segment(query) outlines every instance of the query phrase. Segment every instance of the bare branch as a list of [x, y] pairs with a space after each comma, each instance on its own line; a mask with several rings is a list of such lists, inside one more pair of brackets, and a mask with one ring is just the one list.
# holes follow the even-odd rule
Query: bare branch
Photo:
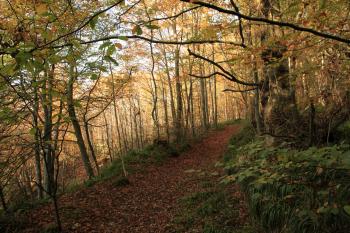
[[243, 85], [250, 86], [258, 86], [258, 84], [254, 83], [249, 83], [242, 81], [237, 78], [232, 74], [223, 68], [222, 66], [215, 62], [198, 54], [195, 53], [188, 49], [189, 54], [195, 57], [203, 60], [208, 62], [213, 65], [217, 67], [223, 72], [223, 76], [225, 77], [228, 76], [230, 81], [232, 81]]
[[250, 88], [252, 89], [240, 90], [226, 89], [223, 90], [223, 92], [227, 92], [242, 93], [252, 91], [257, 89], [255, 88]]
[[[216, 40], [197, 40], [177, 41], [173, 41], [159, 40], [137, 35], [129, 35], [125, 36], [121, 35], [112, 35], [114, 36], [109, 36], [92, 40], [88, 41], [81, 41], [80, 44], [91, 44], [104, 41], [118, 39], [124, 38], [131, 39], [138, 39], [153, 43], [160, 44], [179, 45], [200, 44], [228, 44], [238, 46], [242, 46], [240, 43], [228, 41]], [[50, 47], [53, 48], [61, 48], [70, 46], [74, 45], [71, 43], [67, 43], [60, 45]]]
[[192, 74], [190, 74], [188, 75], [192, 77], [206, 79], [211, 77], [215, 75], [220, 75], [224, 77], [230, 81], [232, 81], [232, 78], [228, 76], [223, 73], [219, 72], [215, 72], [207, 76], [200, 76]]
[[[239, 31], [242, 43], [242, 47], [246, 47], [245, 42], [243, 31], [243, 28], [242, 19], [239, 15], [238, 20], [239, 18]], [[239, 13], [239, 9], [235, 2], [233, 1], [235, 0], [230, 0], [232, 6], [234, 7], [235, 11]]]
[[202, 7], [203, 6], [197, 6], [190, 8], [182, 11], [177, 14], [170, 16], [159, 18], [152, 19], [146, 22], [145, 24], [150, 23], [155, 21], [159, 21], [164, 20], [174, 19], [186, 13], [191, 11]]

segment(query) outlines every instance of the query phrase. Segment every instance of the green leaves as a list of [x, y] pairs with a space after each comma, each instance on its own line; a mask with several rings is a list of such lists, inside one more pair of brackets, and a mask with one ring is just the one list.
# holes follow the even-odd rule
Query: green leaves
[[350, 215], [350, 205], [345, 205], [343, 208], [345, 212], [349, 215]]
[[98, 21], [98, 16], [93, 17], [91, 20], [90, 18], [89, 25], [91, 28], [91, 29], [95, 29], [96, 25]]
[[96, 80], [100, 77], [96, 74], [92, 74], [90, 78], [92, 80]]
[[0, 68], [0, 72], [2, 75], [7, 77], [10, 76], [14, 75], [16, 71], [16, 63], [9, 63], [11, 64], [6, 64], [6, 65]]
[[22, 65], [26, 63], [32, 58], [32, 54], [28, 52], [22, 51], [20, 51], [16, 56], [15, 58], [17, 63], [20, 65]]
[[51, 64], [55, 64], [59, 63], [62, 59], [62, 57], [58, 55], [55, 54], [51, 56], [48, 58], [48, 60]]
[[36, 134], [36, 129], [35, 128], [31, 128], [29, 131], [29, 134], [33, 136]]
[[120, 40], [127, 41], [128, 39], [128, 37], [126, 36], [118, 36], [117, 38]]
[[100, 51], [101, 50], [105, 48], [110, 46], [111, 44], [112, 46], [112, 42], [111, 41], [107, 41], [105, 42], [99, 46]]
[[[142, 29], [140, 25], [137, 25], [133, 27], [132, 32], [134, 34], [138, 35], [142, 35], [143, 33]], [[144, 26], [149, 29], [152, 30], [161, 28], [159, 26], [151, 24], [145, 24]], [[123, 38], [118, 38], [121, 39], [126, 39], [125, 37]]]
[[[231, 151], [236, 154], [227, 162], [225, 168], [229, 174], [222, 179], [222, 183], [237, 182], [248, 195], [250, 213], [257, 218], [263, 225], [267, 232], [279, 232], [283, 228], [291, 232], [322, 232], [319, 227], [326, 227], [328, 232], [332, 232], [334, 226], [327, 226], [327, 219], [336, 217], [336, 224], [340, 224], [348, 218], [343, 212], [350, 216], [350, 205], [346, 205], [350, 199], [350, 195], [348, 191], [348, 182], [350, 178], [350, 156], [349, 145], [325, 147], [318, 148], [314, 147], [304, 150], [296, 151], [284, 146], [267, 148], [262, 142], [257, 139]], [[343, 228], [350, 227], [350, 223]], [[238, 140], [234, 140], [235, 146]]]
[[113, 55], [114, 53], [115, 51], [116, 53], [116, 48], [113, 44], [109, 46], [106, 52], [106, 55], [109, 56]]
[[106, 55], [105, 57], [104, 55], [104, 60], [105, 60], [112, 63], [117, 66], [119, 65], [117, 61], [113, 58], [110, 56]]

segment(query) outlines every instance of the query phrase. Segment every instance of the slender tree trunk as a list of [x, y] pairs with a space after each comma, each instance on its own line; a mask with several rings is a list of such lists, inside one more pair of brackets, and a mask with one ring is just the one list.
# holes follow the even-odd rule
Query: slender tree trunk
[[191, 119], [191, 123], [192, 135], [194, 137], [196, 136], [195, 127], [195, 122], [194, 107], [193, 90], [193, 81], [191, 77], [190, 80], [190, 89], [189, 93], [190, 103]]
[[[200, 90], [201, 104], [202, 122], [202, 126], [204, 130], [206, 130], [210, 127], [208, 125], [208, 121], [207, 116], [208, 118], [207, 110], [206, 89], [206, 84], [204, 79], [200, 79]], [[200, 72], [202, 77], [203, 75], [203, 64], [201, 64], [201, 70]]]
[[33, 198], [33, 190], [31, 184], [32, 178], [31, 180], [31, 175], [29, 173], [29, 168], [25, 166], [24, 169], [24, 175], [23, 173], [25, 180], [25, 186], [28, 192], [30, 198]]
[[[35, 157], [34, 155], [35, 161], [35, 169], [37, 196], [38, 199], [42, 199], [43, 197], [42, 182], [42, 174], [41, 161], [40, 144], [41, 142], [39, 129], [38, 124], [39, 104], [38, 90], [37, 85], [34, 85], [34, 102], [33, 117], [34, 131], [35, 129], [34, 138], [35, 142], [34, 144], [35, 150], [34, 148]], [[34, 83], [38, 80], [34, 79]]]
[[113, 104], [113, 108], [114, 116], [116, 124], [116, 129], [118, 138], [118, 142], [121, 155], [122, 154], [125, 152], [126, 154], [127, 147], [126, 149], [126, 145], [124, 145], [124, 151], [123, 153], [122, 139], [119, 124], [119, 118], [117, 112], [116, 94], [115, 86], [115, 82], [113, 73], [111, 64], [109, 64], [110, 71], [112, 80], [112, 92]]
[[176, 141], [179, 143], [182, 139], [183, 130], [182, 127], [182, 115], [183, 111], [182, 106], [183, 108], [182, 101], [182, 89], [180, 79], [180, 68], [179, 64], [180, 60], [180, 49], [178, 46], [175, 51], [175, 71], [176, 87], [177, 105], [176, 122], [176, 126], [175, 130], [176, 134]]
[[123, 138], [123, 142], [125, 146], [125, 150], [126, 152], [130, 149], [129, 144], [127, 131], [126, 127], [128, 123], [128, 120], [126, 116], [125, 102], [123, 99], [122, 104], [122, 106], [123, 110], [121, 116], [122, 120], [120, 120], [120, 122], [124, 121], [122, 125], [121, 126], [121, 131]]
[[103, 114], [103, 115], [106, 127], [106, 141], [108, 149], [109, 157], [111, 162], [113, 161], [112, 152], [111, 146], [110, 143], [110, 138], [108, 124], [107, 119], [104, 111]]
[[[260, 135], [262, 131], [262, 127], [261, 123], [262, 123], [260, 115], [260, 97], [259, 88], [256, 88], [254, 92], [254, 115], [255, 117], [257, 134]], [[259, 82], [259, 80], [257, 66], [256, 62], [254, 62], [253, 72], [254, 78], [254, 82], [257, 83]]]
[[166, 129], [167, 141], [170, 142], [170, 136], [169, 123], [168, 110], [166, 94], [165, 86], [163, 82], [161, 82], [162, 84], [162, 95], [164, 111], [164, 119], [165, 117], [164, 122], [165, 120]]
[[130, 126], [130, 132], [131, 144], [131, 148], [133, 149], [135, 148], [134, 141], [135, 137], [134, 136], [134, 131], [133, 118], [132, 105], [130, 97], [129, 100], [129, 110]]
[[173, 126], [175, 129], [176, 125], [175, 123], [176, 121], [176, 113], [174, 97], [173, 90], [171, 82], [171, 78], [169, 66], [167, 56], [165, 49], [162, 50], [162, 51], [164, 58], [165, 65], [165, 69], [167, 77], [168, 89], [169, 89], [170, 101], [170, 105], [171, 109]]
[[140, 132], [140, 140], [141, 148], [143, 148], [144, 144], [144, 127], [141, 109], [140, 100], [138, 95], [137, 97], [137, 101], [139, 116], [139, 124], [140, 128], [139, 126]]
[[189, 95], [187, 81], [186, 79], [184, 82], [185, 91], [184, 89], [184, 96], [186, 97], [182, 99], [185, 100], [183, 105], [184, 107], [184, 135], [185, 139], [189, 130], [189, 123], [190, 111], [188, 107], [189, 105]]
[[133, 115], [132, 117], [134, 125], [134, 132], [135, 132], [137, 148], [139, 149], [141, 148], [140, 139], [139, 130], [139, 126], [137, 120], [137, 116], [141, 113], [138, 111], [136, 111], [135, 100], [133, 97], [132, 101]]
[[[213, 78], [213, 84], [212, 101], [212, 106], [213, 124], [216, 129], [218, 125], [218, 118], [217, 113], [218, 115], [217, 106], [217, 84], [216, 75], [214, 75]], [[214, 45], [212, 45], [212, 60], [215, 61], [215, 52]], [[213, 72], [217, 71], [216, 70], [216, 68], [213, 64]]]
[[79, 148], [81, 157], [83, 162], [86, 173], [90, 180], [94, 176], [93, 167], [92, 169], [91, 163], [89, 159], [87, 151], [83, 138], [80, 125], [76, 115], [74, 103], [74, 95], [73, 91], [75, 79], [76, 79], [75, 68], [73, 65], [71, 65], [69, 78], [67, 86], [67, 104], [68, 112], [71, 122], [72, 123]]
[[42, 95], [43, 102], [44, 118], [44, 131], [43, 140], [44, 146], [43, 144], [44, 160], [44, 186], [47, 194], [52, 195], [54, 183], [54, 169], [55, 171], [54, 165], [55, 163], [52, 148], [52, 110], [53, 112], [52, 106], [53, 102], [52, 95], [53, 77], [55, 68], [54, 64], [51, 69], [47, 75], [46, 74], [46, 79], [43, 88], [44, 92]]
[[91, 156], [94, 162], [96, 169], [98, 175], [100, 173], [96, 155], [92, 140], [91, 139], [90, 133], [89, 130], [89, 124], [85, 114], [83, 118], [84, 123], [84, 127], [86, 138]]
[[[155, 61], [154, 54], [153, 43], [151, 42], [149, 43], [150, 47], [151, 59], [152, 63], [151, 68], [152, 85], [153, 87], [152, 95], [153, 99], [152, 118], [153, 120], [156, 133], [156, 137], [159, 142], [160, 138], [160, 126], [159, 122], [158, 105], [158, 88], [156, 80], [154, 73], [155, 67]], [[149, 21], [151, 18], [148, 12], [146, 4], [145, 5], [146, 9], [146, 13], [148, 17]], [[153, 29], [151, 29], [151, 39], [153, 39], [154, 35]]]

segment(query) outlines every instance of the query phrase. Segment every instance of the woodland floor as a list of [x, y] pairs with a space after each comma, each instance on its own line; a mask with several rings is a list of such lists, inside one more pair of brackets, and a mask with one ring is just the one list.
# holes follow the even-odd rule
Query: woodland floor
[[[231, 125], [222, 130], [210, 132], [203, 140], [191, 146], [189, 150], [177, 157], [168, 159], [160, 165], [151, 165], [140, 171], [129, 175], [130, 185], [119, 187], [113, 184], [113, 179], [97, 183], [91, 187], [85, 187], [75, 192], [66, 194], [60, 197], [59, 203], [64, 232], [99, 232], [152, 233], [164, 232], [168, 233], [173, 232], [171, 221], [180, 210], [178, 200], [187, 195], [198, 192], [202, 189], [197, 176], [187, 171], [196, 170], [210, 172], [213, 176], [212, 182], [217, 182], [222, 168], [215, 168], [215, 163], [220, 160], [227, 147], [230, 138], [238, 129], [239, 125]], [[23, 232], [40, 232], [40, 229], [46, 228], [54, 223], [53, 213], [51, 205], [45, 205], [34, 210], [29, 214], [30, 226]], [[237, 191], [233, 190], [232, 195], [237, 195]]]

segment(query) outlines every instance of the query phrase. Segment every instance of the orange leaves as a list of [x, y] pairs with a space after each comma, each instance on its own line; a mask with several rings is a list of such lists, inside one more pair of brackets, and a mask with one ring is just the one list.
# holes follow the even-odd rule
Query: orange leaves
[[143, 33], [141, 28], [140, 25], [135, 25], [137, 26], [133, 27], [132, 32], [133, 34], [140, 35]]
[[40, 15], [42, 15], [47, 12], [48, 8], [47, 4], [42, 3], [42, 4], [37, 5], [36, 8], [36, 13]]
[[118, 43], [116, 43], [114, 44], [116, 48], [121, 49], [122, 49], [122, 44]]

